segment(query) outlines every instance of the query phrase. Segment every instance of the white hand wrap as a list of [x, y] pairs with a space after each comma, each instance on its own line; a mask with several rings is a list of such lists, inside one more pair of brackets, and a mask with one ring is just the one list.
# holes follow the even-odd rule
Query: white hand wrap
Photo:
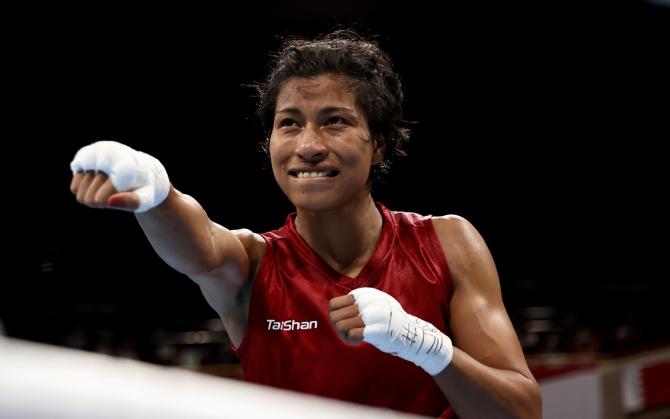
[[70, 166], [74, 174], [80, 171], [100, 171], [106, 173], [118, 192], [132, 191], [138, 194], [140, 201], [140, 206], [134, 212], [144, 212], [160, 204], [168, 195], [170, 188], [170, 182], [165, 169], [159, 161], [150, 155], [133, 149], [123, 144], [112, 141], [99, 141], [82, 148], [77, 152]]
[[358, 288], [348, 293], [355, 298], [361, 317], [365, 325], [364, 332], [364, 340], [382, 351], [399, 357], [412, 362], [423, 369], [431, 375], [437, 375], [450, 363], [453, 355], [453, 347], [450, 339], [433, 325], [405, 312], [400, 303], [391, 296], [379, 290], [372, 288]]

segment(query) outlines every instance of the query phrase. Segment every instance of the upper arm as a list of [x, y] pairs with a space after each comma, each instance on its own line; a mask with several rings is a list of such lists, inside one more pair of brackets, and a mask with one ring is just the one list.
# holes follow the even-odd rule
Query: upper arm
[[491, 253], [478, 231], [464, 218], [456, 216], [447, 216], [434, 219], [434, 224], [449, 266], [454, 290], [450, 305], [450, 327], [454, 344], [459, 348], [480, 362], [494, 368], [516, 371], [528, 377], [531, 376], [518, 339], [503, 303], [498, 274]]
[[226, 311], [239, 300], [240, 294], [246, 283], [252, 278], [259, 261], [264, 252], [265, 243], [261, 236], [245, 229], [237, 230], [229, 230], [215, 223], [212, 223], [212, 238], [214, 246], [214, 258], [210, 263], [207, 271], [189, 275], [191, 279], [199, 285], [209, 304], [221, 315], [225, 315]]

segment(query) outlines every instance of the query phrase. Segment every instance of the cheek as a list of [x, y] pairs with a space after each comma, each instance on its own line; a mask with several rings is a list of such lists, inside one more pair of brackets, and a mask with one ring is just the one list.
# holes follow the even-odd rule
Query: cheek
[[267, 147], [270, 159], [273, 165], [280, 160], [282, 151], [280, 147], [278, 145], [278, 141], [271, 138], [268, 142]]
[[374, 162], [375, 157], [373, 151], [371, 147], [368, 143], [364, 143], [355, 150], [351, 157], [361, 169], [365, 168], [369, 168]]
[[271, 138], [267, 146], [272, 170], [275, 177], [279, 182], [279, 175], [281, 171], [282, 162], [286, 160], [287, 148], [280, 145], [280, 142]]

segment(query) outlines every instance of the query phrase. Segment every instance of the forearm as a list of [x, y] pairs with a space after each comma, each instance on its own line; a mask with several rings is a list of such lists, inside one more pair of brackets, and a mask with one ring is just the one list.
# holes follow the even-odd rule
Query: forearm
[[541, 418], [541, 396], [537, 385], [533, 379], [515, 371], [503, 370], [489, 367], [479, 362], [461, 350], [454, 347], [453, 357], [449, 365], [440, 373], [433, 377], [459, 416], [464, 419], [475, 418]]
[[182, 193], [171, 187], [167, 198], [158, 206], [144, 213], [136, 213], [137, 220], [154, 249], [165, 262], [178, 271], [186, 274], [201, 273], [216, 266], [216, 252], [213, 231], [215, 226], [209, 219], [203, 208], [191, 197]]

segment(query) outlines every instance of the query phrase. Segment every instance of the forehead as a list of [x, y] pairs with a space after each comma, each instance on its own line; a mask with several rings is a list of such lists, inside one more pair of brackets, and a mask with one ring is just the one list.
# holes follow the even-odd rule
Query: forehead
[[327, 104], [330, 106], [337, 105], [355, 108], [356, 102], [356, 97], [347, 78], [343, 76], [331, 74], [324, 74], [313, 77], [292, 77], [286, 80], [280, 89], [277, 98], [277, 109], [289, 106], [304, 107], [308, 106], [312, 104], [316, 106]]

